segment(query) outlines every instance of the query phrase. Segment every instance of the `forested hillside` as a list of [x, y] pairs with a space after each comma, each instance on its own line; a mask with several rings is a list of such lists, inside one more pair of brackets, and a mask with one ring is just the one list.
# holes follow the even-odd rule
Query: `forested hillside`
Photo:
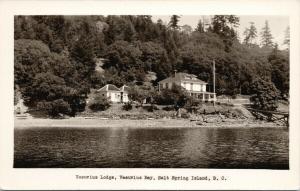
[[[124, 84], [133, 84], [140, 85], [149, 80], [146, 76], [149, 72], [155, 72], [157, 79], [151, 82], [154, 86], [161, 80], [171, 75], [175, 70], [194, 74], [211, 85], [212, 79], [212, 61], [215, 60], [216, 66], [216, 90], [217, 94], [235, 95], [240, 93], [245, 94], [251, 94], [250, 84], [257, 79], [272, 82], [280, 92], [282, 97], [287, 97], [289, 90], [289, 50], [279, 50], [277, 45], [272, 42], [272, 35], [267, 22], [265, 26], [259, 34], [253, 23], [245, 30], [244, 37], [238, 37], [236, 30], [239, 24], [239, 17], [231, 15], [227, 16], [217, 15], [213, 17], [209, 25], [204, 25], [200, 19], [197, 29], [191, 31], [189, 27], [178, 26], [179, 16], [173, 15], [169, 23], [165, 25], [161, 20], [155, 21], [147, 15], [139, 16], [15, 16], [15, 51], [15, 86], [19, 87], [27, 105], [36, 108], [50, 109], [54, 106], [72, 115], [84, 109], [85, 99], [91, 88], [98, 88], [108, 83], [120, 86]], [[103, 72], [95, 71], [96, 61], [100, 58], [104, 58]], [[253, 41], [261, 33], [263, 41], [258, 45]], [[289, 43], [288, 35], [284, 43]]]

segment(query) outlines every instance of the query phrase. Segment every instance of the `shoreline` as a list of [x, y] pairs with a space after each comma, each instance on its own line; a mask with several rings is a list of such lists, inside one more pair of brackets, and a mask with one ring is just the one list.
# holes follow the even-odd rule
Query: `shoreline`
[[14, 125], [15, 129], [40, 128], [44, 127], [67, 128], [254, 128], [258, 127], [265, 128], [288, 128], [286, 125], [263, 121], [255, 120], [229, 120], [222, 122], [213, 122], [207, 123], [198, 121], [194, 121], [189, 119], [144, 119], [140, 120], [128, 119], [116, 119], [94, 118], [76, 117], [64, 119], [49, 119], [35, 118], [19, 119], [15, 117], [14, 120]]

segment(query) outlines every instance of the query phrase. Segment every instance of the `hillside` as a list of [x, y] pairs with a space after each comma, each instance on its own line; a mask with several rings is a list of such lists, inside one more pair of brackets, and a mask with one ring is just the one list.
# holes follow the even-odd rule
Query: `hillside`
[[143, 85], [147, 82], [152, 86], [156, 86], [157, 82], [173, 74], [174, 70], [194, 74], [200, 79], [207, 82], [210, 90], [212, 85], [212, 60], [216, 62], [216, 91], [218, 95], [252, 94], [251, 85], [253, 81], [262, 79], [270, 82], [277, 88], [282, 98], [287, 98], [289, 90], [289, 63], [288, 50], [280, 50], [271, 42], [260, 46], [239, 40], [236, 33], [234, 32], [239, 23], [239, 17], [232, 15], [215, 15], [210, 22], [208, 27], [202, 29], [200, 24], [197, 29], [188, 33], [181, 29], [176, 22], [180, 17], [173, 15], [168, 26], [159, 21], [153, 21], [150, 15], [138, 15], [110, 16], [15, 16], [14, 51], [14, 67], [15, 87], [19, 86], [25, 105], [32, 109], [44, 110], [53, 115], [61, 113], [73, 116], [83, 111], [86, 107], [85, 99], [92, 88], [99, 88], [108, 83], [118, 86], [126, 85]]

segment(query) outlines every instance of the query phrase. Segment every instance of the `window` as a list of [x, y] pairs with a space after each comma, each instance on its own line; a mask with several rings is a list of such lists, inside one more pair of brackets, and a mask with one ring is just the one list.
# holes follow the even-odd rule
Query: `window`
[[167, 82], [166, 84], [166, 88], [169, 88], [169, 84]]
[[191, 90], [193, 90], [193, 83], [191, 83]]

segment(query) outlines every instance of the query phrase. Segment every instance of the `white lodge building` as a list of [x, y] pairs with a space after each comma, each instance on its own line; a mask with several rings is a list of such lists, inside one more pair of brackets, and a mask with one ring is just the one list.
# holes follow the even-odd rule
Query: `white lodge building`
[[163, 89], [171, 89], [173, 85], [174, 84], [175, 84], [184, 88], [191, 96], [199, 99], [203, 101], [216, 101], [216, 94], [212, 92], [208, 92], [206, 91], [206, 87], [207, 83], [197, 78], [196, 75], [184, 73], [175, 73], [175, 76], [170, 77], [163, 80], [158, 83], [159, 91]]

